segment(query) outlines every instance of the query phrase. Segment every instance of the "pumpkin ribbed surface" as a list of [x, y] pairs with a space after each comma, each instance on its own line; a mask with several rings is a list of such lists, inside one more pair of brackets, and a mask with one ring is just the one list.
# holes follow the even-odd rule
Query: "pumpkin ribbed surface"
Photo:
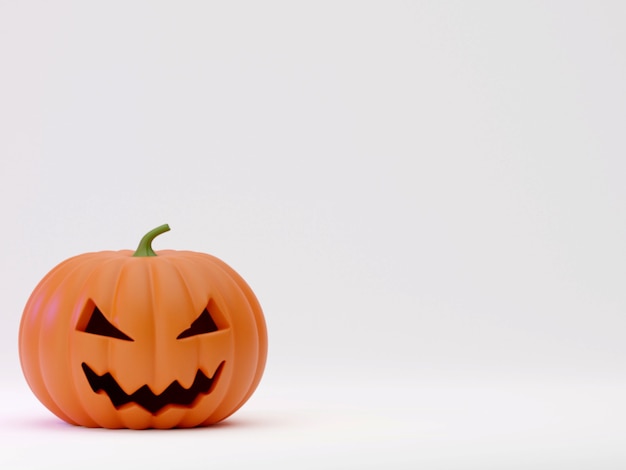
[[265, 366], [267, 351], [267, 332], [261, 307], [247, 283], [227, 264], [212, 255], [187, 251], [161, 250], [154, 256], [134, 256], [130, 250], [82, 254], [64, 261], [45, 276], [33, 292], [25, 307], [19, 331], [19, 350], [22, 369], [32, 391], [49, 410], [67, 422], [90, 427], [123, 428], [157, 428], [190, 427], [213, 424], [229, 416], [244, 404], [257, 387]]

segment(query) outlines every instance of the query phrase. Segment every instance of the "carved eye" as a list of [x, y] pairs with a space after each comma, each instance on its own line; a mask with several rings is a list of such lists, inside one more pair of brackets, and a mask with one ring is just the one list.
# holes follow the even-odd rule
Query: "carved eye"
[[218, 328], [210, 314], [207, 308], [199, 315], [197, 319], [193, 321], [190, 327], [178, 335], [176, 339], [181, 339], [203, 334], [214, 332], [218, 330]]
[[121, 331], [107, 320], [98, 307], [94, 305], [94, 308], [85, 327], [83, 328], [79, 328], [79, 330], [84, 332], [129, 341], [134, 341], [134, 340]]

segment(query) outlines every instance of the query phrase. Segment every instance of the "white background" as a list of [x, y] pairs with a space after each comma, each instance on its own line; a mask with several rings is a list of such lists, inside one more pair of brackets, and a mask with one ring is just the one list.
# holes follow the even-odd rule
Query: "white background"
[[[370, 2], [0, 1], [0, 328], [1, 379], [0, 467], [118, 468], [235, 468], [616, 469], [626, 467], [626, 184], [626, 4], [618, 1], [508, 2]], [[40, 277], [65, 258], [89, 251], [134, 248], [144, 233], [165, 222], [172, 227], [153, 247], [208, 252], [225, 260], [250, 283], [265, 310], [271, 348], [264, 380], [247, 405], [223, 424], [209, 429], [157, 432], [90, 430], [64, 425], [37, 402], [22, 379], [17, 352], [17, 331], [23, 306]]]

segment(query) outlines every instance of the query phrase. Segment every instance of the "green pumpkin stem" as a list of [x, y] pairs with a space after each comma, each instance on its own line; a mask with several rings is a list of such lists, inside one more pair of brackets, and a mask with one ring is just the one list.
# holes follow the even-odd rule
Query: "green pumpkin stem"
[[155, 237], [170, 230], [169, 224], [164, 224], [150, 231], [141, 239], [137, 249], [136, 250], [133, 255], [135, 257], [140, 257], [157, 256], [153, 249], [152, 250], [151, 244]]

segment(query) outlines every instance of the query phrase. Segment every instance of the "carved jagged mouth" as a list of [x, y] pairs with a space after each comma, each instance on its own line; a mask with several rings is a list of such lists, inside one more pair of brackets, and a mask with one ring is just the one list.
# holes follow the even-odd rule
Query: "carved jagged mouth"
[[155, 415], [164, 408], [170, 405], [185, 407], [190, 407], [198, 396], [208, 394], [212, 391], [224, 365], [224, 361], [222, 361], [211, 378], [207, 377], [202, 371], [198, 370], [192, 385], [186, 389], [177, 381], [172, 382], [160, 395], [154, 394], [148, 385], [144, 385], [129, 395], [122, 389], [113, 376], [108, 372], [101, 376], [94, 372], [85, 362], [81, 364], [86, 377], [93, 391], [97, 393], [104, 391], [116, 409], [120, 408], [130, 403], [135, 403]]

